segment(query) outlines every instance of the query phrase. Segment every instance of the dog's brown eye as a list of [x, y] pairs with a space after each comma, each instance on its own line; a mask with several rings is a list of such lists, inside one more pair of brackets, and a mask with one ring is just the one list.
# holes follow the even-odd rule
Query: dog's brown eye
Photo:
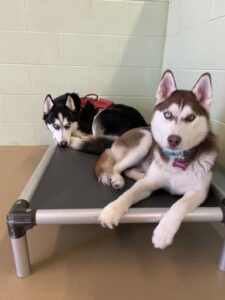
[[185, 120], [188, 122], [190, 122], [195, 121], [193, 120], [197, 117], [193, 114], [191, 114], [187, 116]]
[[169, 111], [165, 111], [167, 112], [164, 112], [164, 117], [167, 119], [172, 119], [173, 118], [173, 114]]
[[69, 122], [68, 124], [64, 126], [65, 129], [69, 129], [71, 125]]
[[53, 124], [53, 127], [57, 130], [61, 129], [60, 128], [59, 125]]

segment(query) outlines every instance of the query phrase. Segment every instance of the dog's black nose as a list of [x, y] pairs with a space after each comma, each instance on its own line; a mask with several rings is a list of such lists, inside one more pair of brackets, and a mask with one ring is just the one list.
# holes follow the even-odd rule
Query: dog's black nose
[[59, 145], [62, 147], [66, 147], [67, 146], [67, 142], [66, 141], [62, 141], [62, 143], [61, 141]]
[[176, 135], [170, 135], [168, 138], [168, 142], [170, 146], [174, 148], [178, 146], [181, 142], [181, 140], [182, 140], [180, 136]]

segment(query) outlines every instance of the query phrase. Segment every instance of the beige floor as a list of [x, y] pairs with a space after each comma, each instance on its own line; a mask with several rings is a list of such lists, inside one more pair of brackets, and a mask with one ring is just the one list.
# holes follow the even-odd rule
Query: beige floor
[[139, 225], [123, 225], [112, 231], [93, 225], [71, 226], [39, 226], [28, 232], [28, 238], [33, 270], [32, 275], [25, 279], [16, 279], [13, 262], [5, 222], [5, 217], [10, 206], [15, 200], [43, 154], [45, 147], [0, 147], [0, 199], [1, 203], [0, 218], [0, 299], [4, 300], [13, 299], [49, 299], [101, 300], [122, 299], [140, 300], [151, 299], [155, 300], [167, 299], [179, 300], [188, 299], [225, 299], [225, 274], [217, 269], [217, 260], [221, 249], [222, 239], [210, 224], [183, 224], [172, 246], [163, 251], [153, 249], [150, 239], [154, 225], [145, 224]]

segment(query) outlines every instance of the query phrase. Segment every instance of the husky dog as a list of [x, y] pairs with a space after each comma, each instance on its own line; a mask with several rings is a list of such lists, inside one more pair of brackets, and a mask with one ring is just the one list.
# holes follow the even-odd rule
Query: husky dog
[[[43, 119], [47, 126], [53, 134], [53, 136], [57, 141], [59, 145], [63, 147], [70, 146], [77, 149], [82, 138], [93, 134], [94, 138], [99, 136], [95, 145], [95, 150], [90, 144], [90, 140], [87, 141], [84, 151], [97, 153], [101, 153], [105, 148], [110, 147], [114, 139], [130, 129], [143, 126], [147, 126], [145, 120], [137, 110], [128, 106], [120, 104], [113, 104], [105, 109], [99, 110], [90, 103], [88, 102], [82, 110], [81, 107], [81, 101], [78, 95], [74, 93], [69, 94], [65, 94], [54, 99], [48, 94], [45, 99], [43, 113], [44, 111]], [[108, 135], [108, 139], [104, 137]]]
[[57, 140], [58, 144], [63, 147], [67, 146], [69, 144], [71, 135], [75, 133], [78, 129], [78, 123], [80, 108], [80, 100], [77, 94], [65, 94], [54, 99], [49, 95], [47, 95], [44, 102], [43, 115], [43, 119], [49, 129], [53, 134], [53, 138]]
[[162, 249], [170, 245], [186, 214], [198, 206], [206, 199], [212, 176], [212, 171], [215, 165], [218, 154], [216, 139], [211, 130], [208, 111], [212, 100], [212, 87], [210, 74], [206, 73], [199, 78], [192, 91], [182, 90], [177, 90], [175, 80], [171, 71], [167, 70], [163, 75], [156, 94], [156, 102], [151, 123], [151, 129], [147, 128], [132, 129], [124, 134], [115, 141], [110, 149], [105, 150], [96, 163], [95, 170], [98, 180], [105, 184], [111, 185], [115, 188], [123, 188], [124, 180], [121, 174], [124, 170], [127, 176], [137, 181], [134, 185], [114, 201], [107, 205], [100, 214], [99, 219], [102, 226], [110, 228], [117, 226], [121, 218], [128, 210], [131, 205], [147, 197], [155, 190], [162, 188], [173, 194], [182, 195], [180, 199], [172, 205], [168, 211], [163, 215], [153, 234], [152, 241], [155, 247]]

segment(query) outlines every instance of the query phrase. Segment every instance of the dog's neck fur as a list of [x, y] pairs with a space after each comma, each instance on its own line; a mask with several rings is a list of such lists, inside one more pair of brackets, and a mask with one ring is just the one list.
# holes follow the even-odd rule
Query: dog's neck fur
[[[183, 160], [189, 164], [190, 164], [195, 161], [199, 161], [199, 159], [202, 155], [206, 154], [215, 153], [215, 157], [208, 166], [209, 170], [213, 170], [216, 164], [218, 156], [219, 149], [216, 137], [212, 132], [211, 130], [210, 130], [204, 140], [198, 145], [190, 149], [187, 149], [184, 154]], [[161, 158], [164, 163], [169, 163], [169, 161], [174, 159], [174, 157], [167, 154], [164, 149], [162, 149], [158, 143], [153, 138], [154, 144], [153, 142], [154, 147], [153, 145], [154, 150], [158, 152]]]

